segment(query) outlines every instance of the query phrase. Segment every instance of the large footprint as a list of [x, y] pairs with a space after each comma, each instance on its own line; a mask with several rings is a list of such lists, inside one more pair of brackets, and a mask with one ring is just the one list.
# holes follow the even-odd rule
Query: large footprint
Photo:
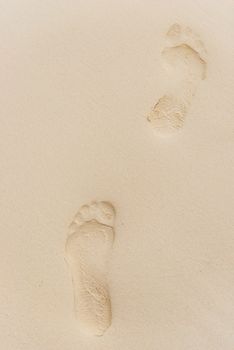
[[170, 47], [165, 48], [162, 52], [163, 61], [169, 73], [170, 81], [168, 88], [168, 92], [160, 98], [148, 116], [148, 120], [155, 129], [162, 133], [170, 133], [179, 129], [183, 126], [185, 118], [194, 96], [198, 85], [201, 80], [205, 79], [206, 71], [206, 51], [202, 42], [199, 37], [194, 34], [191, 29], [187, 27], [183, 27], [178, 24], [174, 24], [170, 28], [166, 36]]
[[84, 205], [79, 211], [72, 222], [66, 244], [65, 253], [65, 257], [71, 271], [73, 284], [75, 311], [76, 315], [82, 328], [89, 333], [101, 336], [111, 324], [111, 305], [106, 276], [108, 259], [114, 238], [114, 232], [113, 228], [115, 213], [114, 209], [110, 203], [106, 202], [94, 202], [89, 205]]

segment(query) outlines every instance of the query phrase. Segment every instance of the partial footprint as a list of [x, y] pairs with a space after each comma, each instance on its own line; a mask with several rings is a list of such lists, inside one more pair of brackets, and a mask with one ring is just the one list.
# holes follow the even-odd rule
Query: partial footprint
[[183, 126], [185, 118], [200, 80], [205, 79], [206, 71], [206, 50], [201, 40], [193, 33], [191, 29], [187, 27], [183, 27], [178, 24], [174, 24], [170, 28], [166, 36], [170, 47], [165, 48], [162, 52], [162, 56], [165, 67], [168, 71], [170, 79], [167, 93], [160, 98], [148, 116], [148, 120], [155, 129], [162, 133], [170, 133], [179, 129]]
[[89, 333], [101, 336], [111, 324], [111, 305], [106, 276], [107, 272], [107, 264], [114, 238], [114, 232], [113, 228], [115, 215], [114, 209], [110, 203], [106, 202], [94, 202], [89, 205], [83, 205], [73, 220], [70, 226], [70, 231], [66, 242], [65, 257], [71, 271], [73, 284], [75, 311], [77, 317], [82, 328]]

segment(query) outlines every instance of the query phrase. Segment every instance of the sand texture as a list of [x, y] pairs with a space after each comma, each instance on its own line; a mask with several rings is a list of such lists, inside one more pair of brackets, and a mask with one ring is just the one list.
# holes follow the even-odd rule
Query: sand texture
[[0, 298], [0, 349], [6, 350], [234, 350], [234, 71], [234, 4], [232, 0], [174, 0], [119, 0], [87, 0], [69, 1], [9, 0], [1, 2], [0, 20], [1, 46], [0, 85], [1, 102], [0, 155], [0, 255], [1, 259]]

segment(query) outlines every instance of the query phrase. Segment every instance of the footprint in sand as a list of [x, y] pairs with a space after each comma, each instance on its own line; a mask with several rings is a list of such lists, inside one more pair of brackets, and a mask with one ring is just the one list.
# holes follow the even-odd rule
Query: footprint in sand
[[198, 85], [201, 80], [205, 79], [206, 71], [206, 51], [204, 45], [197, 35], [194, 34], [191, 29], [187, 27], [183, 27], [178, 24], [174, 24], [170, 28], [166, 35], [169, 46], [162, 51], [162, 58], [169, 75], [170, 81], [168, 85], [168, 92], [160, 98], [148, 116], [148, 120], [155, 129], [161, 133], [170, 133], [179, 129], [183, 126], [185, 118], [194, 96]]
[[111, 323], [111, 305], [107, 282], [107, 264], [114, 238], [114, 232], [113, 228], [115, 215], [115, 211], [112, 205], [107, 202], [94, 202], [89, 205], [82, 206], [70, 225], [70, 229], [66, 243], [65, 252], [65, 258], [70, 268], [73, 284], [75, 311], [78, 320], [82, 329], [94, 335], [102, 335]]

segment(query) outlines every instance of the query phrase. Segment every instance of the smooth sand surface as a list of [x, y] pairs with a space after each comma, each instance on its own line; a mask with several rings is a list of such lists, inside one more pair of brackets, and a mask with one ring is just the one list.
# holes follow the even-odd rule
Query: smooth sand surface
[[[68, 1], [10, 0], [1, 2], [0, 21], [1, 52], [0, 79], [1, 92], [0, 179], [0, 258], [0, 348], [6, 350], [234, 350], [234, 84], [234, 3], [230, 0], [189, 0], [129, 1], [98, 0]], [[116, 209], [115, 238], [108, 278], [112, 305], [112, 324], [103, 337], [87, 336], [80, 331], [74, 313], [71, 277], [64, 259], [64, 250], [68, 225], [80, 206], [94, 200], [111, 202]], [[165, 34], [173, 23], [188, 26], [201, 37], [207, 51], [207, 75], [197, 89], [183, 127], [178, 133], [165, 138], [155, 133], [147, 119], [148, 114], [168, 87], [160, 53], [165, 47]]]

